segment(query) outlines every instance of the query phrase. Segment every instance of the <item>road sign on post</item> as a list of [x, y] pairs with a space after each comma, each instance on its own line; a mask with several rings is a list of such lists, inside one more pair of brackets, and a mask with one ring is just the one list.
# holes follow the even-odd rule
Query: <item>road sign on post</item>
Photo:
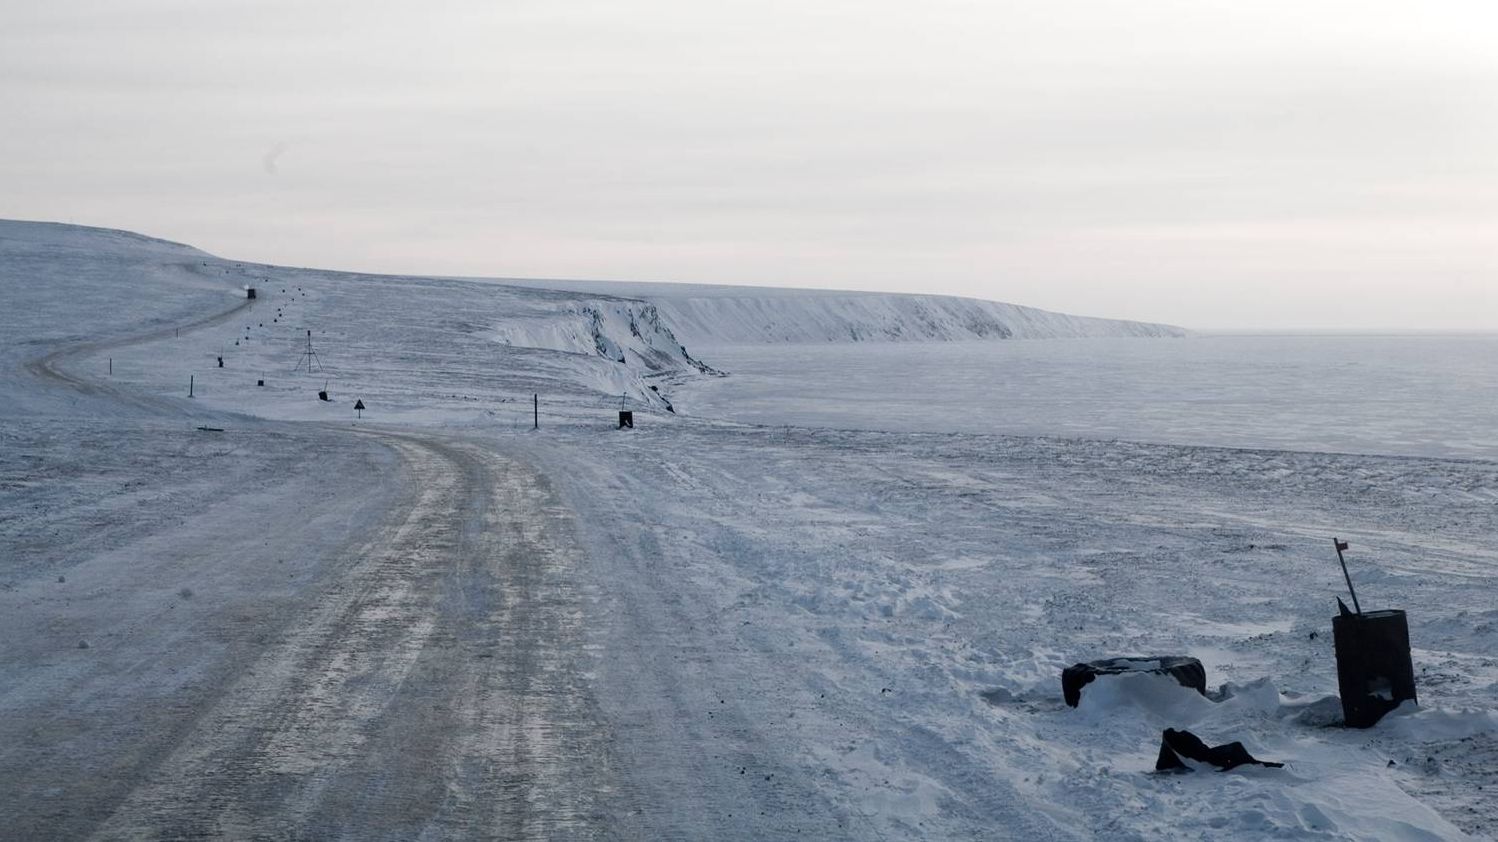
[[357, 417], [362, 418], [362, 412], [365, 408], [365, 406], [361, 399], [356, 401], [355, 406]]

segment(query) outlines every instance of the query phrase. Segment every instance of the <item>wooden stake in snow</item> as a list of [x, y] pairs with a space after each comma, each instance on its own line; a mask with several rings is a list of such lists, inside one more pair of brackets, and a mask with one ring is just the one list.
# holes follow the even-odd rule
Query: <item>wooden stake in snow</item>
[[194, 375], [190, 375], [189, 397], [191, 398], [194, 397]]
[[533, 396], [533, 430], [539, 430], [539, 396], [536, 392]]

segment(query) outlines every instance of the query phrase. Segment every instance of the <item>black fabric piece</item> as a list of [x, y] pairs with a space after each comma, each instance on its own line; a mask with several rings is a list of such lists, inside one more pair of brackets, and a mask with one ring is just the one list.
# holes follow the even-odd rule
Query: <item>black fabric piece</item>
[[1205, 670], [1199, 659], [1183, 656], [1149, 656], [1143, 657], [1114, 658], [1075, 664], [1062, 672], [1063, 697], [1067, 706], [1078, 707], [1082, 688], [1093, 681], [1100, 675], [1110, 675], [1131, 672], [1139, 672], [1172, 676], [1181, 685], [1195, 690], [1206, 696], [1206, 679]]
[[1183, 770], [1191, 768], [1180, 759], [1184, 758], [1214, 765], [1224, 772], [1242, 765], [1254, 764], [1272, 768], [1282, 768], [1282, 763], [1262, 761], [1251, 756], [1239, 741], [1209, 748], [1200, 738], [1187, 730], [1165, 729], [1162, 735], [1162, 743], [1156, 766], [1156, 771]]

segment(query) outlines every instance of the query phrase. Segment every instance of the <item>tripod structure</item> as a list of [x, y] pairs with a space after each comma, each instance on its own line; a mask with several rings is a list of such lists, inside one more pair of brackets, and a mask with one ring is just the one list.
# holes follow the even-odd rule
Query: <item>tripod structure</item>
[[315, 366], [317, 371], [322, 371], [323, 369], [313, 345], [312, 332], [309, 328], [306, 332], [306, 344], [296, 366], [294, 367], [293, 372], [300, 370], [304, 364], [309, 374], [313, 372]]

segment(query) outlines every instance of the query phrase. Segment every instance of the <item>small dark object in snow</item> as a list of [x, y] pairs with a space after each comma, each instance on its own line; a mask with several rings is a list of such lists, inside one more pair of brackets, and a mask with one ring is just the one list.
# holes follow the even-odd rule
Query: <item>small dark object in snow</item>
[[247, 298], [252, 300], [257, 298], [257, 290], [253, 287], [249, 287], [247, 290]]
[[991, 705], [1001, 705], [1010, 703], [1016, 701], [1015, 695], [1005, 688], [999, 687], [979, 692], [980, 697], [986, 702]]
[[318, 392], [318, 397], [320, 401], [330, 401], [327, 391], [323, 390]]
[[265, 383], [264, 379], [257, 379], [257, 387], [264, 387]]
[[178, 592], [179, 597], [183, 599], [190, 599], [194, 596], [194, 592], [191, 588], [183, 587]]
[[1172, 676], [1180, 685], [1194, 689], [1202, 695], [1206, 696], [1206, 683], [1204, 667], [1198, 659], [1185, 656], [1151, 656], [1115, 658], [1075, 664], [1062, 672], [1062, 686], [1065, 703], [1073, 708], [1078, 706], [1082, 688], [1100, 676], [1137, 672]]
[[1351, 727], [1369, 728], [1405, 700], [1418, 701], [1405, 613], [1399, 609], [1353, 613], [1341, 605], [1341, 614], [1333, 619], [1334, 645], [1337, 663], [1339, 690], [1346, 724]]
[[90, 648], [90, 644], [85, 640], [79, 640], [77, 647], [79, 649], [86, 649]]
[[57, 583], [65, 583], [66, 581], [65, 575], [59, 575], [57, 579]]
[[209, 432], [225, 432], [224, 428], [220, 428], [208, 426], [198, 426], [196, 429], [200, 431]]
[[618, 425], [618, 429], [623, 429], [628, 428], [633, 429], [634, 425], [632, 411], [626, 410], [619, 411]]
[[1248, 764], [1260, 765], [1272, 768], [1282, 768], [1282, 763], [1261, 761], [1251, 756], [1240, 741], [1209, 748], [1195, 735], [1186, 730], [1164, 729], [1156, 771], [1187, 770], [1191, 769], [1180, 759], [1184, 758], [1213, 765], [1224, 771]]

